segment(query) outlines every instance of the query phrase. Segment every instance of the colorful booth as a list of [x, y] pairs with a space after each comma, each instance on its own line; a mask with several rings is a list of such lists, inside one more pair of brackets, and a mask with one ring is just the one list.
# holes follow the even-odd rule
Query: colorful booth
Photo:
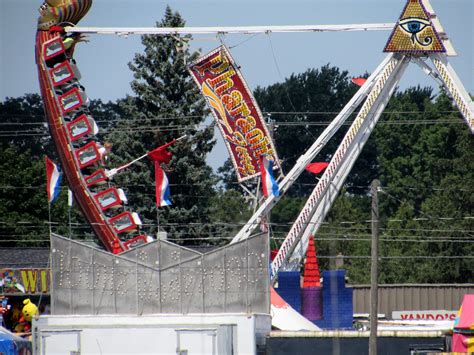
[[0, 354], [11, 355], [28, 355], [32, 354], [32, 349], [31, 342], [20, 337], [14, 335], [4, 328], [0, 326]]
[[454, 325], [454, 331], [452, 341], [452, 351], [455, 352], [470, 353], [474, 353], [474, 294], [466, 294], [464, 298]]

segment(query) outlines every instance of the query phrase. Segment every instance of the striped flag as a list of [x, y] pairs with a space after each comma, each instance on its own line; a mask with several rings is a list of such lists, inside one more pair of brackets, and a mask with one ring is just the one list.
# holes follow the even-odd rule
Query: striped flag
[[59, 194], [59, 189], [61, 181], [62, 175], [59, 167], [46, 156], [45, 159], [47, 182], [46, 186], [48, 198], [49, 203], [53, 203]]
[[265, 197], [268, 197], [272, 195], [279, 196], [279, 187], [276, 181], [273, 176], [273, 161], [266, 158], [263, 154], [260, 158], [260, 166], [262, 178], [262, 186], [263, 192]]
[[170, 192], [168, 179], [164, 171], [161, 167], [159, 162], [155, 160], [155, 174], [156, 196], [156, 202], [157, 206], [161, 207], [165, 206], [169, 206], [173, 203], [169, 200]]

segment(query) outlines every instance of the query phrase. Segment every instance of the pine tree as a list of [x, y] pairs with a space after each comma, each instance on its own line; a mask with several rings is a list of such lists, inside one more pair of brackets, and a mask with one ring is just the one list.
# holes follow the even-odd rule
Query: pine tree
[[41, 97], [37, 94], [26, 94], [17, 98], [7, 98], [2, 102], [0, 102], [0, 119], [2, 123], [2, 131], [0, 137], [0, 148], [5, 149], [14, 145], [24, 151], [28, 149], [35, 158], [41, 159], [44, 153], [54, 158], [55, 154], [55, 149], [44, 122], [44, 111]]
[[[163, 144], [184, 135], [188, 136], [168, 149], [174, 155], [169, 165], [165, 168], [171, 187], [172, 206], [156, 210], [153, 165], [145, 159], [116, 179], [128, 189], [130, 205], [142, 207], [137, 210], [145, 223], [151, 224], [156, 231], [156, 222], [159, 218], [160, 229], [168, 232], [169, 239], [189, 243], [198, 243], [197, 237], [208, 237], [211, 230], [209, 209], [211, 199], [215, 193], [214, 187], [216, 180], [205, 160], [215, 143], [213, 139], [214, 126], [201, 127], [207, 114], [203, 99], [187, 70], [187, 63], [197, 58], [198, 53], [190, 53], [187, 46], [191, 37], [174, 35], [166, 36], [144, 35], [141, 40], [145, 48], [144, 53], [137, 53], [129, 66], [133, 73], [134, 79], [131, 84], [135, 96], [127, 98], [120, 104], [126, 115], [108, 139], [113, 143], [113, 155], [110, 162], [114, 166], [131, 160]], [[179, 14], [167, 6], [163, 21], [156, 23], [157, 27], [182, 27], [185, 23]]]

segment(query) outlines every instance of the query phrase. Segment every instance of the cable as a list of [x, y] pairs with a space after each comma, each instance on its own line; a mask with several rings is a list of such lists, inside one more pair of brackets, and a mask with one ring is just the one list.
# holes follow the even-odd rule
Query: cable
[[[153, 116], [144, 118], [132, 119], [119, 118], [115, 120], [96, 120], [96, 123], [103, 123], [110, 124], [114, 123], [135, 122], [142, 120], [181, 120], [184, 118], [206, 118], [206, 115], [202, 114], [203, 115], [190, 115], [168, 116]], [[31, 118], [36, 117], [41, 118], [45, 118], [45, 114], [26, 114], [4, 113], [0, 113], [0, 118], [7, 117], [29, 117]], [[32, 123], [24, 122], [1, 122], [0, 125], [12, 125], [16, 124], [21, 125], [25, 124], [38, 125], [47, 125], [46, 120], [41, 122], [30, 122]], [[93, 114], [89, 114], [94, 117], [111, 117], [107, 114]]]
[[[22, 186], [14, 185], [0, 185], [0, 189], [32, 189], [45, 188], [45, 184], [40, 185], [26, 185]], [[389, 188], [385, 187], [384, 186], [384, 190], [419, 190], [419, 187], [399, 186], [401, 187], [394, 186]], [[177, 184], [170, 184], [171, 187], [176, 186], [207, 186], [207, 183], [181, 183]], [[120, 185], [121, 188], [126, 188], [147, 187], [154, 186], [151, 184], [148, 185], [144, 184], [126, 184], [124, 185]], [[315, 187], [317, 183], [304, 183], [294, 182], [292, 186], [302, 186]], [[358, 189], [367, 189], [371, 187], [362, 185], [350, 185], [345, 188]], [[431, 187], [427, 187], [427, 190], [432, 191], [446, 191], [442, 188]], [[457, 189], [457, 191], [473, 193], [474, 189]], [[68, 189], [68, 186], [60, 186], [59, 189], [62, 190]], [[240, 185], [240, 183], [236, 182], [230, 182], [229, 185]], [[391, 221], [396, 221], [398, 220], [391, 219]], [[418, 218], [418, 220], [422, 220], [422, 218]]]
[[[262, 111], [263, 114], [293, 115], [330, 115], [339, 114], [341, 111]], [[424, 115], [459, 113], [459, 110], [415, 111], [387, 111], [382, 112], [382, 115], [407, 114], [413, 115], [414, 114], [420, 114]], [[144, 118], [148, 120], [154, 119], [157, 120], [179, 120], [185, 118], [195, 118], [202, 117], [205, 115], [182, 115], [178, 116], [153, 116]], [[0, 113], [0, 118], [7, 117], [35, 117], [44, 118], [45, 114], [27, 114], [5, 113]], [[103, 122], [109, 124], [116, 122], [136, 122], [144, 119], [128, 119], [120, 118], [115, 121], [111, 121], [110, 119], [100, 121], [96, 120], [96, 123]], [[30, 123], [20, 122], [0, 122], [0, 125], [25, 124], [48, 124], [44, 121], [42, 122], [34, 122]], [[107, 114], [91, 114], [95, 117], [111, 117]], [[357, 115], [357, 112], [352, 112], [351, 115]]]
[[[136, 128], [128, 127], [127, 129], [131, 132], [139, 133], [146, 132], [154, 132], [159, 129], [161, 133], [170, 132], [180, 132], [184, 130], [196, 130], [208, 128], [211, 126], [200, 122], [199, 124], [181, 125], [169, 125], [141, 126]], [[446, 119], [437, 119], [433, 120], [417, 120], [395, 121], [379, 121], [378, 124], [385, 125], [400, 125], [404, 126], [421, 124], [426, 125], [444, 125], [449, 124], [462, 125], [466, 124], [462, 120]], [[0, 133], [0, 137], [36, 136], [50, 137], [46, 127], [42, 127], [42, 132], [38, 132], [38, 130], [4, 130]], [[306, 128], [311, 126], [318, 127], [327, 127], [331, 122], [311, 122], [289, 121], [276, 121], [273, 123], [277, 126], [281, 126], [296, 127], [301, 126], [305, 127], [310, 135], [314, 138], [314, 135]], [[102, 127], [100, 130], [102, 134], [115, 131], [118, 127]], [[342, 124], [344, 126], [349, 126], [353, 122], [347, 121]]]
[[[237, 227], [239, 228], [248, 224], [245, 222], [204, 222], [178, 223], [169, 222], [159, 224], [163, 226], [181, 226], [190, 228], [196, 226], [220, 226]], [[435, 229], [413, 228], [380, 228], [381, 231], [386, 232], [413, 232], [458, 233], [470, 233], [474, 231], [462, 229]], [[41, 224], [35, 224], [38, 222], [23, 221], [0, 221], [0, 230], [6, 227], [11, 228], [15, 228], [17, 224], [22, 224], [22, 228], [28, 229], [29, 228], [38, 228], [46, 226], [46, 225], [59, 226], [61, 222], [51, 222], [45, 221]], [[324, 232], [327, 234], [339, 234], [332, 231], [340, 231], [345, 232], [353, 230], [360, 230], [358, 228], [335, 226], [329, 226], [330, 222], [323, 222], [321, 229], [330, 228], [330, 232]], [[294, 222], [278, 223], [270, 222], [269, 224], [272, 228], [279, 227], [286, 227], [291, 226]], [[90, 223], [72, 223], [72, 226], [79, 226], [88, 227]], [[463, 217], [456, 220], [473, 219], [473, 217]], [[143, 226], [153, 226], [157, 224], [143, 223]], [[315, 224], [318, 222], [310, 222], [305, 224], [308, 225]], [[283, 231], [275, 231], [278, 233], [286, 233]], [[317, 235], [324, 234], [323, 232], [315, 234]], [[371, 223], [371, 221], [367, 221], [367, 225]], [[98, 225], [103, 225], [105, 224], [95, 223]], [[13, 224], [13, 226], [9, 226], [9, 224]], [[356, 222], [349, 222], [352, 224]], [[254, 223], [258, 225], [260, 223]]]
[[[267, 32], [267, 36], [271, 51], [274, 62], [279, 76], [281, 82], [284, 82], [284, 80], [280, 70], [273, 46], [269, 32]], [[283, 85], [285, 93], [293, 110], [297, 111], [292, 101], [288, 90], [287, 85]]]
[[[470, 233], [474, 231], [462, 229], [435, 229], [413, 228], [381, 228], [380, 230], [384, 232], [420, 232], [427, 233], [425, 232], [436, 233]], [[249, 223], [243, 222], [235, 222], [231, 223], [227, 222], [207, 222], [181, 223], [174, 223], [170, 221], [159, 224], [163, 226], [183, 226], [187, 227], [200, 226], [214, 226], [241, 227]], [[5, 227], [10, 228], [16, 228], [16, 225], [21, 224], [22, 228], [26, 229], [37, 228], [41, 228], [47, 225], [59, 226], [61, 222], [51, 222], [45, 221], [41, 224], [32, 224], [38, 222], [22, 221], [0, 221], [0, 230]], [[324, 222], [321, 228], [322, 232], [326, 228], [330, 228], [330, 231], [317, 233], [316, 235], [337, 234], [338, 230], [348, 234], [350, 231], [359, 230], [360, 228], [329, 226], [329, 222]], [[294, 222], [280, 223], [271, 222], [269, 225], [273, 228], [278, 227], [286, 227], [291, 226]], [[72, 223], [72, 227], [89, 227], [89, 223]], [[143, 226], [152, 226], [157, 224], [144, 223]], [[276, 231], [276, 233], [285, 233], [285, 231]], [[316, 222], [312, 223], [306, 223], [307, 225], [316, 224]], [[467, 218], [460, 218], [456, 220], [462, 220]], [[472, 219], [472, 217], [468, 217], [467, 219]], [[369, 220], [367, 224], [371, 223]]]
[[[404, 202], [400, 200], [394, 196], [383, 190], [383, 188], [380, 188], [380, 192], [381, 192], [393, 199], [394, 199], [400, 203], [401, 204]], [[410, 206], [413, 210], [423, 215], [428, 217], [431, 220], [435, 220], [435, 218], [420, 210], [419, 210], [412, 206]], [[442, 221], [444, 224], [446, 219], [444, 218], [439, 218], [438, 216], [438, 220]], [[474, 238], [474, 235], [470, 234], [468, 233], [470, 232], [466, 232], [466, 233]]]
[[[157, 120], [158, 121], [162, 120], [164, 121], [169, 120], [180, 121], [185, 118], [201, 118], [205, 119], [211, 116], [206, 115], [181, 115], [179, 116], [153, 116], [144, 118], [130, 119], [118, 118], [114, 120], [95, 120], [96, 124], [103, 123], [107, 126], [114, 126], [126, 123], [139, 124], [143, 121]], [[305, 115], [303, 116], [312, 115], [335, 115], [341, 113], [337, 111], [262, 111], [262, 115], [294, 115], [298, 116]], [[381, 115], [427, 115], [440, 114], [459, 113], [459, 111], [438, 111], [434, 112], [428, 111], [384, 111]], [[0, 126], [17, 125], [40, 125], [46, 128], [48, 124], [46, 121], [36, 122], [28, 122], [20, 121], [18, 122], [0, 122]], [[0, 114], [0, 118], [9, 117], [30, 117], [28, 118], [39, 117], [44, 118], [44, 115], [16, 114]], [[92, 115], [94, 118], [99, 117], [110, 117], [107, 115]], [[312, 121], [294, 121], [293, 122], [308, 123]], [[352, 112], [351, 115], [354, 116], [358, 114], [358, 112]], [[411, 121], [410, 120], [403, 120], [402, 122]]]
[[[474, 256], [471, 255], [455, 256], [435, 255], [437, 256], [412, 255], [414, 256], [379, 256], [380, 259], [390, 260], [394, 260], [403, 259], [401, 260], [414, 259], [474, 259]], [[352, 255], [348, 256], [342, 255], [343, 259], [370, 259], [371, 257], [370, 255], [364, 256], [366, 255], [356, 255], [358, 256]], [[318, 254], [318, 259], [333, 259], [342, 257], [338, 255], [334, 256], [319, 256]]]

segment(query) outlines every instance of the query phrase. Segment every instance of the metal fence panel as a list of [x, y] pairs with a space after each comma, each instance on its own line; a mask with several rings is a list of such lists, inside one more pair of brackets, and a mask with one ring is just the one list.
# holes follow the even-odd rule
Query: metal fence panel
[[52, 301], [54, 314], [126, 314], [181, 313], [250, 312], [269, 313], [268, 239], [261, 237], [255, 237], [203, 254], [163, 241], [151, 242], [149, 247], [141, 248], [123, 255], [114, 255], [81, 243], [53, 235], [51, 239], [52, 251], [52, 272], [53, 276]]

